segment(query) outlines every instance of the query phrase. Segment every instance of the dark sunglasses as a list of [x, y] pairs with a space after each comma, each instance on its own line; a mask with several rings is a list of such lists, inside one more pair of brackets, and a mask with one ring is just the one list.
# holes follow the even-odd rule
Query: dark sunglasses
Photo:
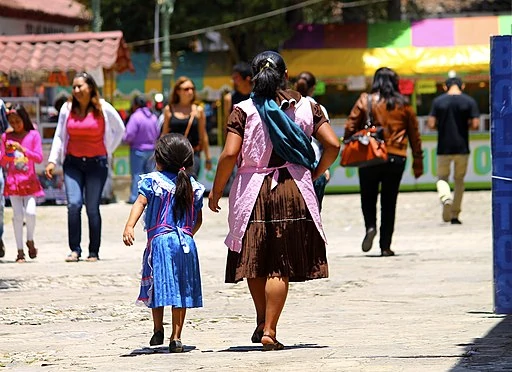
[[188, 91], [195, 91], [195, 88], [193, 87], [186, 87], [184, 88], [179, 88], [179, 90]]

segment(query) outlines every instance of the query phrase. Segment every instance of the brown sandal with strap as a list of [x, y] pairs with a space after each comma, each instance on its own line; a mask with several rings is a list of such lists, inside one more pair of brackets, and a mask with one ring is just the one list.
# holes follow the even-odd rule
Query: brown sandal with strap
[[37, 257], [38, 250], [36, 248], [33, 240], [28, 240], [26, 243], [27, 248], [28, 246], [28, 253], [30, 258], [33, 259]]
[[24, 263], [26, 262], [25, 257], [25, 255], [23, 251], [18, 251], [18, 254], [16, 260], [17, 263]]
[[268, 344], [262, 343], [263, 347], [263, 351], [273, 351], [282, 350], [284, 349], [284, 345], [278, 341], [277, 340], [276, 338], [268, 334], [264, 334], [261, 338], [266, 337], [270, 338], [273, 342], [274, 343], [266, 343]]
[[259, 323], [258, 324], [252, 335], [251, 339], [252, 343], [260, 343], [264, 333], [264, 329], [263, 329], [265, 322], [266, 321], [263, 321]]

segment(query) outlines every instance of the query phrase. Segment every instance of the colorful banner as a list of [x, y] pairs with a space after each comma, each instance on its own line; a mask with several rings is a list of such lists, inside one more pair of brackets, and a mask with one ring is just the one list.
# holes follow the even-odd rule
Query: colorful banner
[[[471, 152], [466, 181], [467, 188], [489, 189], [491, 184], [491, 152], [488, 134], [474, 134], [471, 138]], [[414, 179], [411, 167], [411, 159], [409, 155], [406, 166], [406, 170], [401, 185], [401, 190], [435, 190], [435, 185], [437, 172], [436, 135], [426, 135], [421, 137], [424, 151], [424, 164], [425, 174], [417, 180]], [[331, 168], [331, 180], [327, 186], [326, 191], [332, 193], [355, 192], [359, 190], [357, 168], [344, 168], [339, 165], [339, 158]], [[116, 176], [129, 176], [129, 150], [127, 146], [122, 146], [115, 152], [114, 163], [114, 170]], [[211, 188], [215, 174], [217, 161], [221, 151], [221, 147], [213, 146], [210, 150], [213, 162], [213, 169], [206, 172], [203, 164], [202, 171], [199, 175], [199, 181], [205, 185], [207, 189]]]

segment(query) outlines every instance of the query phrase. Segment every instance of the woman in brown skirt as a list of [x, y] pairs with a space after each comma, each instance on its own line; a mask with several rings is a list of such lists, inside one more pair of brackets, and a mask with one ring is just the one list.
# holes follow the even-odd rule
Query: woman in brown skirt
[[[226, 283], [236, 283], [246, 277], [256, 311], [256, 328], [251, 339], [253, 343], [262, 343], [264, 350], [281, 350], [284, 346], [276, 340], [277, 323], [287, 297], [289, 282], [323, 278], [328, 276], [324, 234], [312, 181], [320, 176], [335, 160], [339, 151], [339, 142], [318, 104], [312, 104], [297, 92], [285, 89], [288, 75], [284, 61], [278, 53], [267, 51], [256, 56], [252, 63], [254, 89], [251, 98], [236, 105], [228, 120], [226, 143], [219, 160], [214, 183], [209, 196], [209, 208], [216, 213], [220, 210], [218, 203], [235, 163], [238, 170], [229, 195], [229, 223], [230, 231], [225, 241], [229, 249], [226, 270]], [[325, 149], [322, 157], [317, 164], [311, 142], [311, 135], [319, 140]]]

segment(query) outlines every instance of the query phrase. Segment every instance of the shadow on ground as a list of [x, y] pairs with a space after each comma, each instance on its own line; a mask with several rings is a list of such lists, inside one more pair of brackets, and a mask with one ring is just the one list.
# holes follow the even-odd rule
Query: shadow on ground
[[[464, 355], [454, 367], [449, 372], [477, 371], [487, 371], [491, 372], [504, 371], [512, 371], [512, 315], [507, 315], [484, 337], [474, 339], [473, 343], [460, 345], [466, 347]], [[496, 317], [491, 312], [489, 316]]]
[[[171, 354], [168, 346], [161, 346], [157, 347], [145, 347], [138, 349], [133, 350], [133, 351], [128, 354], [125, 354], [119, 356], [121, 357], [133, 357], [142, 355], [165, 354]], [[197, 348], [194, 346], [184, 345], [184, 348], [183, 353], [189, 352], [194, 350]]]
[[[262, 346], [233, 346], [223, 350], [219, 350], [219, 352], [246, 352], [259, 351], [263, 351], [263, 350]], [[325, 346], [314, 344], [296, 344], [294, 345], [286, 345], [284, 349], [284, 351], [288, 350], [297, 349], [315, 349], [326, 348], [329, 346]]]

